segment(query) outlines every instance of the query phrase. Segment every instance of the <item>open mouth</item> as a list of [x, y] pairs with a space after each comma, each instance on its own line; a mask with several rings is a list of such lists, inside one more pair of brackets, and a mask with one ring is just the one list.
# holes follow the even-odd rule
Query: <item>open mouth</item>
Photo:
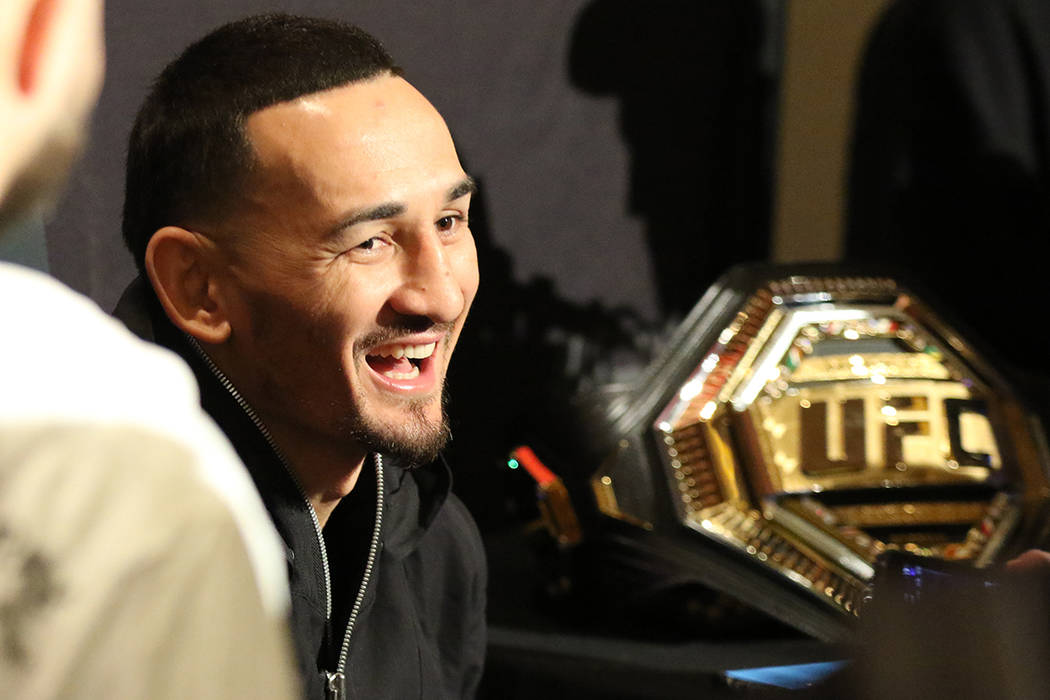
[[370, 368], [377, 373], [392, 380], [412, 380], [418, 378], [422, 370], [426, 369], [434, 352], [436, 345], [435, 341], [427, 344], [416, 345], [394, 344], [382, 346], [374, 349], [366, 357], [366, 361]]

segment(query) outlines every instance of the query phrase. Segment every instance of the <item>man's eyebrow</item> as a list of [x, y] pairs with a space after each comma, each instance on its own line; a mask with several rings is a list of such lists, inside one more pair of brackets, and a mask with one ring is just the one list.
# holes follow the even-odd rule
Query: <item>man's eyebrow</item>
[[[329, 237], [338, 235], [342, 231], [361, 223], [381, 220], [398, 216], [404, 213], [406, 207], [403, 203], [389, 202], [365, 209], [353, 211], [341, 220], [329, 233]], [[451, 202], [469, 194], [477, 193], [477, 185], [473, 177], [467, 176], [448, 190], [447, 201]]]
[[448, 192], [447, 201], [451, 202], [469, 194], [475, 194], [478, 188], [474, 179], [468, 175], [461, 181], [452, 187]]
[[331, 235], [335, 235], [343, 230], [364, 222], [381, 220], [397, 216], [401, 214], [405, 211], [405, 205], [401, 203], [392, 202], [378, 205], [365, 209], [352, 212], [346, 217], [341, 220], [331, 231]]

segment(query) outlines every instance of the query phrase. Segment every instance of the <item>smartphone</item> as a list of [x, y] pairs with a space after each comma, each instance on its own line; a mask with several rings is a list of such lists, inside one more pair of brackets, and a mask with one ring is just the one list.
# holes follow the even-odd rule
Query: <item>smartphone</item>
[[823, 662], [727, 670], [725, 675], [731, 687], [768, 686], [789, 690], [800, 690], [814, 687], [845, 668], [848, 662], [843, 660]]
[[898, 550], [890, 550], [881, 554], [876, 562], [876, 572], [872, 586], [871, 599], [890, 597], [887, 602], [898, 602], [908, 605], [936, 602], [959, 593], [973, 594], [998, 588], [1003, 584], [1003, 573], [996, 569], [978, 569], [965, 562], [925, 557]]

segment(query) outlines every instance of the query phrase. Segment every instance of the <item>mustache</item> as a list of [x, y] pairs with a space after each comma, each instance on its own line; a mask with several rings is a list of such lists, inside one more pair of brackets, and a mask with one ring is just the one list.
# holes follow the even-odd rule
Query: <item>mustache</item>
[[362, 352], [366, 352], [370, 349], [399, 341], [403, 336], [425, 332], [437, 332], [447, 337], [453, 332], [456, 325], [452, 322], [435, 323], [429, 319], [422, 317], [418, 319], [407, 318], [400, 319], [396, 322], [378, 329], [364, 336], [359, 340], [358, 345]]

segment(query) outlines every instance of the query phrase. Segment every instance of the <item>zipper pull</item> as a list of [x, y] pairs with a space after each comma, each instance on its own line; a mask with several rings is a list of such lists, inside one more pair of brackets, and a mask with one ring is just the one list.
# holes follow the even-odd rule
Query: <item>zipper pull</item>
[[346, 689], [346, 681], [345, 674], [341, 672], [326, 672], [326, 693], [325, 691], [326, 700], [346, 700], [348, 697]]

